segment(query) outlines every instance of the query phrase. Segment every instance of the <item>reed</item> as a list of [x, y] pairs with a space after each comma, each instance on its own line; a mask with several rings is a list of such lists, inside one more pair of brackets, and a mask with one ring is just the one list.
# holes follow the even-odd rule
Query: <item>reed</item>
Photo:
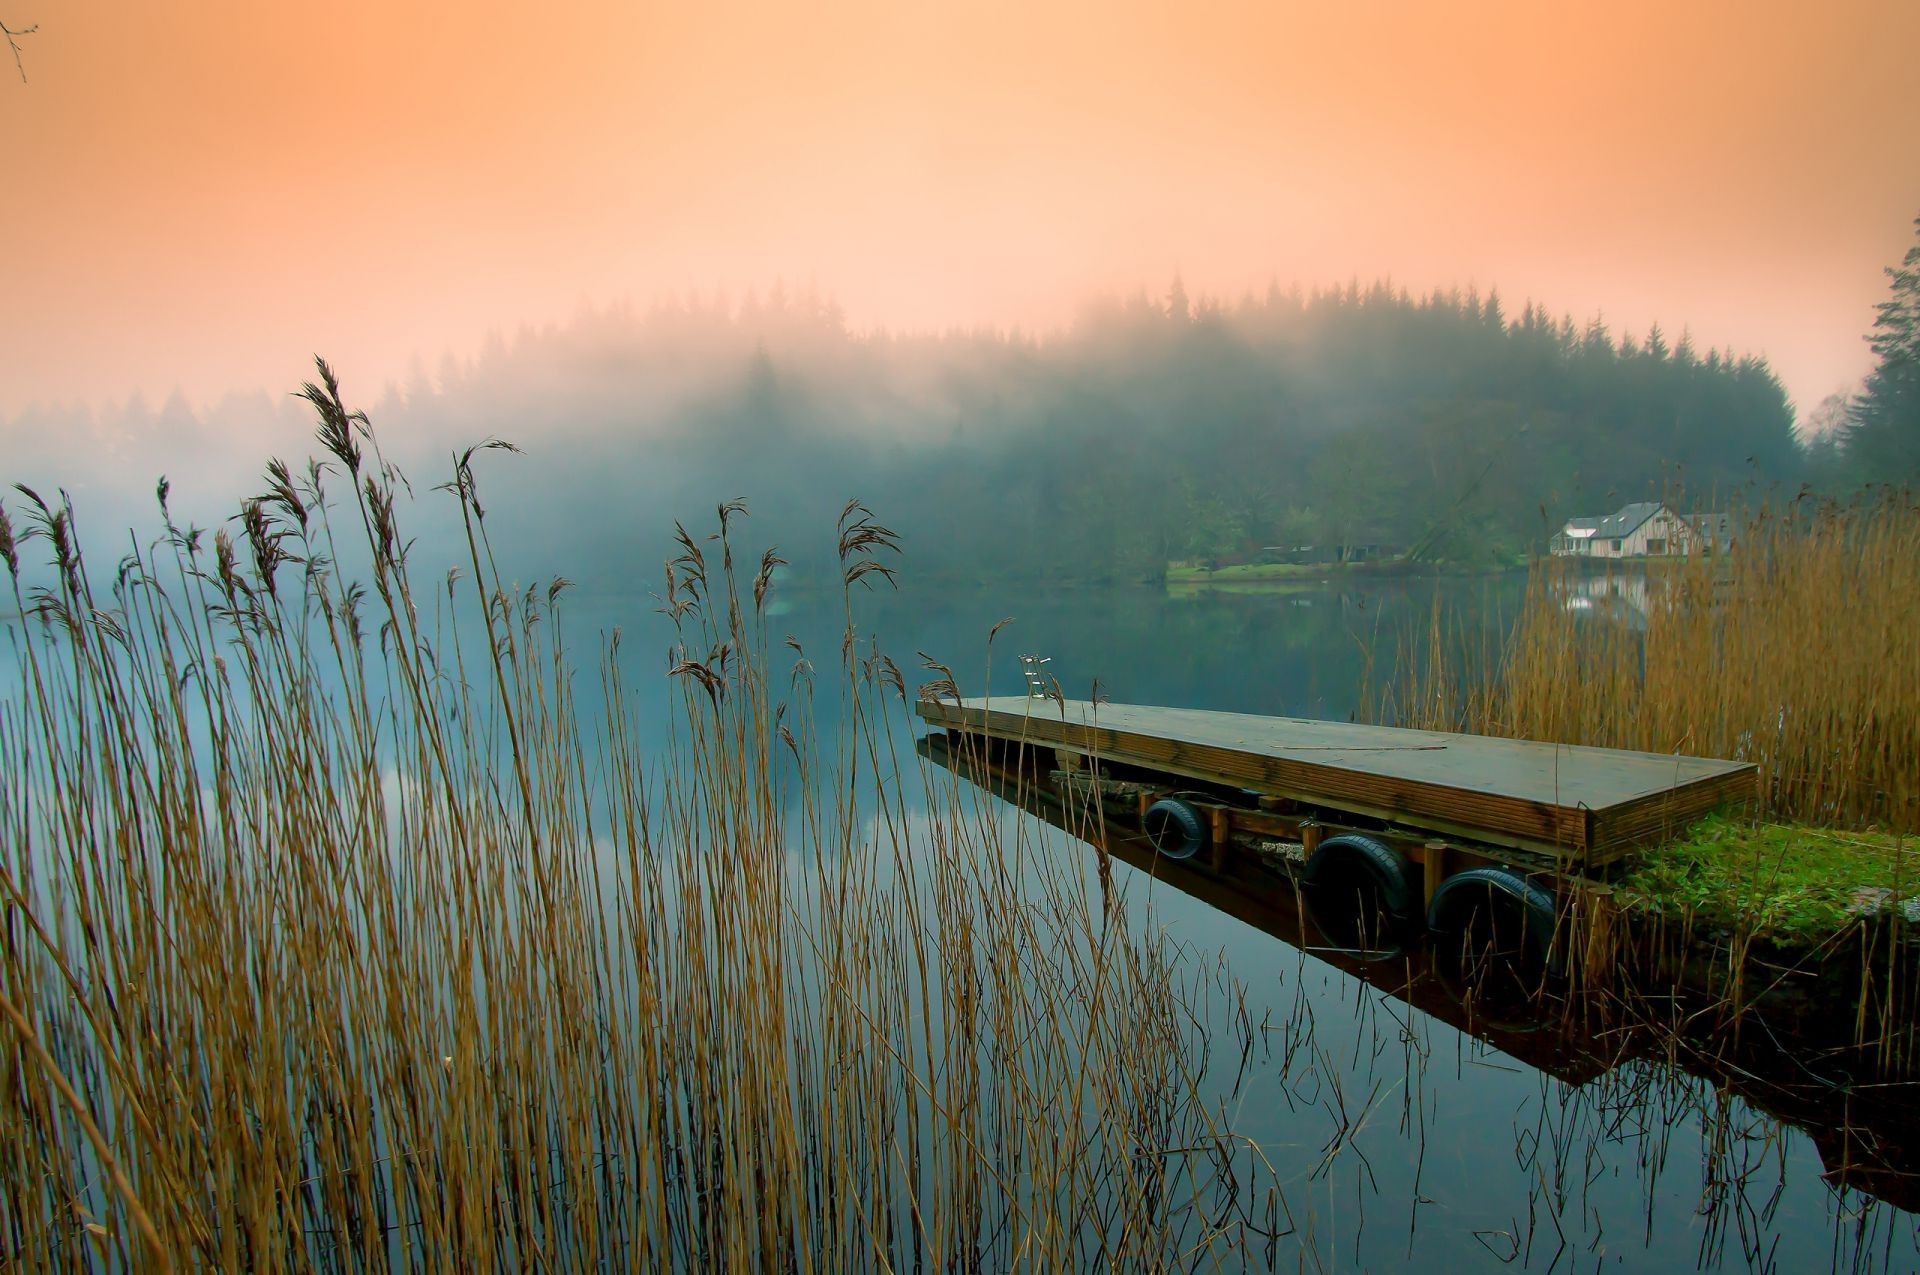
[[1657, 996], [1690, 979], [1710, 995], [1707, 1028], [1738, 1032], [1752, 1002], [1785, 989], [1826, 1006], [1831, 1034], [1860, 1048], [1872, 1070], [1907, 1075], [1920, 1060], [1910, 926], [1902, 903], [1920, 894], [1912, 837], [1920, 823], [1920, 569], [1920, 507], [1907, 492], [1886, 490], [1849, 506], [1805, 499], [1743, 517], [1729, 552], [1659, 564], [1610, 566], [1559, 559], [1533, 564], [1523, 604], [1503, 647], [1475, 650], [1437, 605], [1422, 633], [1405, 635], [1395, 679], [1374, 702], [1381, 719], [1425, 728], [1751, 761], [1760, 772], [1755, 803], [1740, 815], [1672, 829], [1668, 843], [1647, 849], [1620, 875], [1607, 912], [1628, 929], [1609, 942], [1628, 956], [1594, 982], [1604, 992], [1637, 980]]
[[[735, 563], [736, 505], [721, 506], [712, 536], [679, 530], [660, 601], [677, 634], [665, 720], [645, 717], [612, 637], [599, 656], [600, 693], [581, 696], [565, 635], [565, 583], [510, 589], [497, 570], [477, 473], [492, 444], [456, 456], [447, 486], [467, 535], [461, 568], [424, 581], [401, 526], [410, 491], [325, 365], [308, 388], [323, 456], [299, 473], [276, 461], [230, 535], [175, 525], [102, 576], [90, 566], [68, 502], [21, 490], [17, 524], [0, 512], [0, 548], [18, 605], [19, 685], [0, 705], [0, 888], [6, 914], [0, 966], [0, 1265], [13, 1269], [980, 1269], [1203, 1265], [1245, 1238], [1226, 1129], [1193, 1078], [1208, 1045], [1164, 942], [1069, 860], [1035, 852], [1024, 826], [992, 817], [952, 776], [899, 774], [893, 759], [905, 679], [856, 627], [855, 587], [886, 581], [896, 537], [855, 504], [840, 519], [848, 627], [828, 674], [770, 644], [764, 606], [778, 557]], [[42, 547], [50, 583], [28, 587], [19, 554]]]
[[1409, 725], [1581, 744], [1754, 761], [1761, 771], [1760, 812], [1771, 818], [1833, 826], [1920, 831], [1920, 587], [1920, 508], [1908, 492], [1886, 491], [1872, 500], [1844, 506], [1804, 499], [1745, 517], [1730, 552], [1646, 568], [1624, 565], [1596, 578], [1588, 565], [1560, 558], [1535, 562], [1522, 608], [1506, 646], [1489, 658], [1465, 659], [1445, 617], [1436, 612], [1420, 658], [1408, 660], [1378, 707], [1384, 717]]

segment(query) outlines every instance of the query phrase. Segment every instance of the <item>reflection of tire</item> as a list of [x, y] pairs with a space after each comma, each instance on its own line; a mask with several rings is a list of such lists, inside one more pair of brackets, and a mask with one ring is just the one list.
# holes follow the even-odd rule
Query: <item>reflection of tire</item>
[[1317, 929], [1336, 946], [1391, 955], [1419, 931], [1421, 920], [1418, 891], [1411, 880], [1405, 858], [1381, 840], [1358, 834], [1341, 834], [1322, 841], [1309, 859], [1303, 874], [1304, 894]]
[[1148, 809], [1143, 820], [1144, 831], [1159, 853], [1168, 859], [1183, 860], [1191, 858], [1206, 846], [1208, 839], [1207, 826], [1197, 809], [1189, 802], [1175, 798], [1167, 798], [1154, 802]]
[[1428, 926], [1435, 938], [1436, 952], [1465, 966], [1471, 961], [1493, 960], [1525, 981], [1535, 981], [1546, 971], [1557, 920], [1553, 895], [1510, 867], [1481, 867], [1462, 870], [1446, 878], [1435, 892], [1428, 909]]

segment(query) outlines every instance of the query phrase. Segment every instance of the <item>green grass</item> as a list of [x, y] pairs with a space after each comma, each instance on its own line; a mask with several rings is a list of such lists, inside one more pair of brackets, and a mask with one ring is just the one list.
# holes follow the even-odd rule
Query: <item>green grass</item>
[[1696, 824], [1683, 839], [1644, 853], [1619, 884], [1654, 910], [1792, 946], [1814, 944], [1855, 922], [1847, 908], [1861, 887], [1886, 888], [1894, 901], [1920, 895], [1920, 846], [1913, 838], [1875, 832], [1842, 832], [1796, 825], [1761, 822], [1721, 815]]

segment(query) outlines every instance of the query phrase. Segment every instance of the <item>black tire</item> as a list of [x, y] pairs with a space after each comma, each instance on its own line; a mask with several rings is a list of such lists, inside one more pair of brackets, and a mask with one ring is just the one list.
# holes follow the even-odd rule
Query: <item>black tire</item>
[[1443, 962], [1443, 971], [1464, 982], [1488, 971], [1520, 985], [1537, 987], [1548, 968], [1557, 919], [1553, 894], [1510, 867], [1477, 867], [1456, 872], [1442, 881], [1428, 907], [1427, 925], [1434, 936], [1436, 957]]
[[1206, 821], [1191, 803], [1177, 798], [1166, 798], [1155, 802], [1149, 807], [1143, 819], [1143, 828], [1148, 838], [1163, 857], [1176, 860], [1190, 859], [1206, 847], [1209, 838]]
[[1419, 893], [1403, 856], [1381, 840], [1359, 834], [1340, 834], [1322, 841], [1307, 862], [1302, 878], [1307, 906], [1318, 931], [1336, 947], [1378, 955], [1396, 955], [1419, 931], [1422, 919]]

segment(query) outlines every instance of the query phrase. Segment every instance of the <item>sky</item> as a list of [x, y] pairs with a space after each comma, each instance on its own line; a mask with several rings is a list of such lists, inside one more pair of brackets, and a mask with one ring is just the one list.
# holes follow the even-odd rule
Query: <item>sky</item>
[[1058, 327], [1096, 295], [1164, 289], [1177, 272], [1194, 293], [1373, 280], [1500, 288], [1510, 314], [1526, 299], [1640, 334], [1656, 319], [1671, 336], [1768, 357], [1803, 413], [1872, 366], [1863, 337], [1920, 210], [1919, 4], [1906, 0], [1739, 4], [1474, 0], [1152, 5], [817, 0], [804, 5], [345, 1], [323, 6], [232, 0], [0, 0], [0, 23], [39, 30], [20, 41], [26, 83], [0, 64], [0, 415], [43, 403], [293, 389], [322, 352], [362, 387], [403, 378], [413, 357], [471, 356], [491, 331], [565, 321], [583, 309], [674, 294], [818, 285], [858, 328]]

